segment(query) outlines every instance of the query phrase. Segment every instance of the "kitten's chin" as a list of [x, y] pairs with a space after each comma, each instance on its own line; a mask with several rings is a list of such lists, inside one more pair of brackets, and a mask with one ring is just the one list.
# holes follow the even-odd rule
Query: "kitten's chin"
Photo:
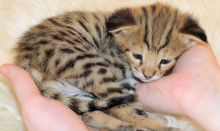
[[164, 75], [162, 74], [156, 76], [151, 77], [153, 78], [147, 79], [141, 74], [138, 74], [134, 73], [134, 76], [141, 82], [151, 82], [159, 79]]
[[157, 80], [161, 78], [161, 76], [153, 76], [152, 78], [148, 79], [142, 79], [144, 80], [141, 79], [142, 82], [151, 82]]

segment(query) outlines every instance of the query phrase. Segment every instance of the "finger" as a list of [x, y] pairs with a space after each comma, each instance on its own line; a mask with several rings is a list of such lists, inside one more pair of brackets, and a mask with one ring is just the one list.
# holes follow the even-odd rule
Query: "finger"
[[7, 78], [8, 78], [11, 83], [13, 87], [19, 102], [21, 105], [21, 106], [25, 104], [23, 103], [27, 103], [30, 98], [41, 97], [41, 95], [38, 89], [29, 73], [25, 70], [17, 66], [10, 64], [5, 64], [0, 67], [0, 73], [6, 77]]
[[[178, 60], [175, 67], [181, 67], [185, 65], [185, 64], [200, 63], [204, 62], [207, 63], [213, 63], [217, 64], [217, 61], [214, 54], [212, 49], [210, 45], [207, 44], [202, 42], [198, 42], [195, 46], [192, 47], [188, 50], [183, 53]], [[173, 69], [176, 70], [176, 68]]]
[[[179, 102], [181, 102], [179, 99], [184, 91], [184, 87], [186, 86], [187, 86], [187, 80], [189, 79], [186, 75], [179, 73], [174, 73], [170, 75], [163, 77], [160, 79], [156, 81], [153, 81], [149, 83], [143, 83], [139, 84], [136, 88], [136, 92], [138, 96], [139, 100], [142, 104], [143, 108], [148, 111], [153, 111], [165, 113], [169, 113], [171, 112], [177, 114], [182, 114], [182, 112], [181, 107]], [[177, 80], [180, 79], [180, 81]]]

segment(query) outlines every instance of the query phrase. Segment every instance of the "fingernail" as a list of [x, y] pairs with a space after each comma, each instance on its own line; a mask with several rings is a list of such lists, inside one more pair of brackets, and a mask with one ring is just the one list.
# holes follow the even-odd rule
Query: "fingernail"
[[9, 77], [9, 71], [4, 67], [0, 67], [0, 73], [7, 78]]

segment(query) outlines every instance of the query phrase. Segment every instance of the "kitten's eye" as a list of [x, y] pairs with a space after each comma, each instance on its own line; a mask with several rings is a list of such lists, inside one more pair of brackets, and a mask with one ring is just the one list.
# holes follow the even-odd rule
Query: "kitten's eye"
[[141, 60], [142, 60], [142, 55], [140, 54], [132, 54], [134, 58]]
[[166, 64], [170, 63], [170, 61], [165, 59], [161, 59], [160, 64]]

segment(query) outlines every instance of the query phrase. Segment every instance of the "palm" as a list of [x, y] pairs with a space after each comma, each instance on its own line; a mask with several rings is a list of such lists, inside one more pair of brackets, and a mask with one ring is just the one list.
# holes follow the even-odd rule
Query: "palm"
[[71, 110], [65, 105], [62, 103], [58, 101], [54, 100], [50, 100], [42, 96], [41, 95], [38, 89], [30, 75], [29, 76], [28, 72], [21, 68], [13, 65], [4, 65], [3, 64], [4, 68], [8, 69], [10, 75], [8, 76], [6, 75], [12, 83], [14, 89], [19, 102], [20, 103], [22, 115], [25, 123], [28, 130], [35, 131], [39, 131], [60, 130], [65, 131], [69, 130], [73, 130], [88, 131], [88, 130], [85, 125], [79, 117]]
[[[57, 101], [53, 100], [49, 100], [40, 96], [33, 99], [32, 97], [31, 103], [26, 108], [22, 108], [22, 112], [23, 118], [26, 124], [28, 129], [46, 130], [45, 129], [45, 127], [51, 130], [51, 128], [57, 130], [64, 130], [68, 129], [68, 126], [65, 126], [65, 124], [69, 125], [70, 123], [69, 122], [74, 119], [77, 122], [81, 124], [81, 121], [79, 117], [65, 105]], [[75, 128], [77, 131], [77, 127], [80, 130], [79, 126], [76, 126]], [[65, 122], [65, 123], [62, 122], [66, 121]], [[37, 128], [32, 128], [35, 127]]]

